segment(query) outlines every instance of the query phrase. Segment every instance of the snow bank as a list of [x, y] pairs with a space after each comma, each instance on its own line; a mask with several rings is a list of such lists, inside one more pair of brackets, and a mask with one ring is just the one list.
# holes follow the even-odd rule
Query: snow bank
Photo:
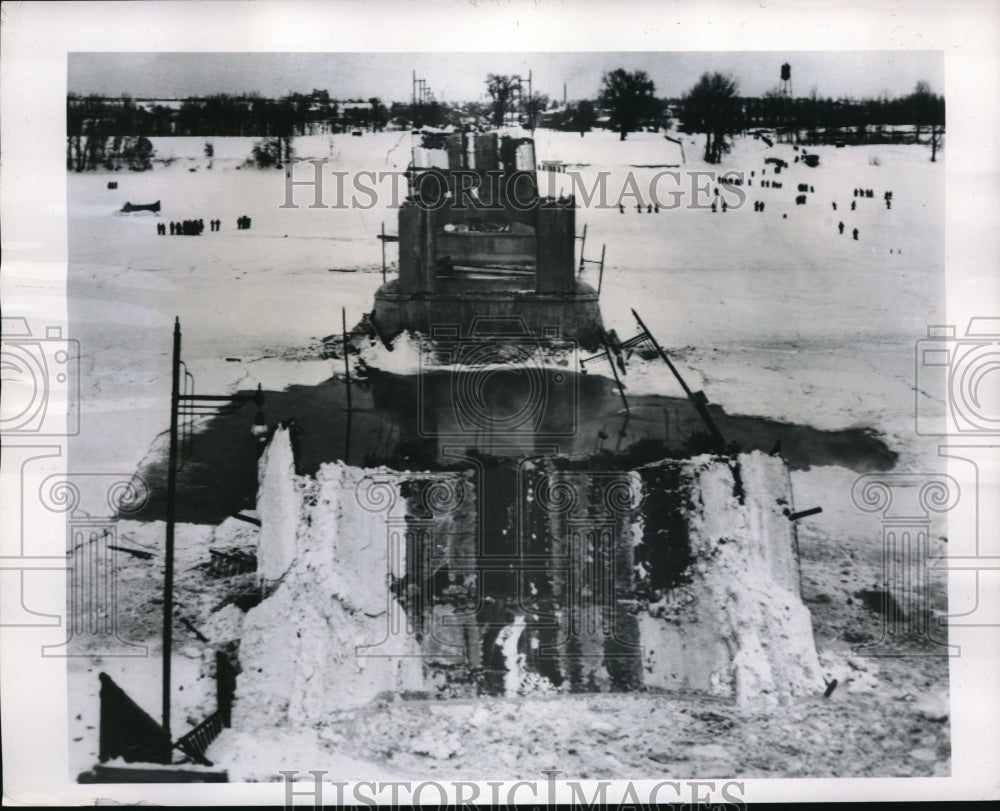
[[390, 342], [390, 349], [381, 340], [371, 340], [358, 345], [360, 366], [395, 375], [415, 375], [425, 371], [468, 371], [473, 367], [478, 373], [493, 370], [510, 370], [512, 357], [518, 366], [529, 366], [534, 369], [568, 369], [575, 372], [579, 369], [579, 348], [571, 341], [511, 342], [509, 349], [500, 341], [493, 338], [487, 339], [491, 349], [490, 357], [496, 357], [496, 362], [483, 362], [480, 354], [474, 364], [449, 361], [458, 353], [442, 351], [441, 347], [419, 333], [404, 331]]
[[389, 349], [381, 340], [373, 340], [366, 343], [360, 348], [360, 362], [365, 366], [385, 373], [401, 375], [418, 374], [421, 368], [423, 351], [420, 336], [406, 331], [395, 337]]
[[[352, 780], [377, 779], [391, 779], [399, 776], [389, 767], [350, 757], [336, 751], [336, 747], [322, 740], [313, 729], [269, 730], [267, 735], [233, 729], [224, 729], [208, 750], [207, 755], [214, 763], [225, 763], [230, 783], [283, 781], [282, 770], [295, 772], [293, 779], [307, 781], [307, 787], [295, 789], [304, 792], [312, 788], [313, 776], [306, 770], [316, 768], [325, 768], [333, 775], [346, 775]], [[331, 789], [330, 796], [336, 796]]]

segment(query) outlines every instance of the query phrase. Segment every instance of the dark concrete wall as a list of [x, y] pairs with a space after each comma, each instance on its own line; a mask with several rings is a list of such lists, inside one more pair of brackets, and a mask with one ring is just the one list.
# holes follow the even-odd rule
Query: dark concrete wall
[[434, 291], [437, 272], [435, 251], [436, 236], [433, 232], [432, 212], [420, 206], [410, 204], [401, 208], [399, 214], [399, 285], [401, 290], [412, 293], [430, 293]]
[[538, 223], [536, 231], [536, 293], [572, 293], [576, 285], [574, 264], [575, 248], [575, 210], [571, 207], [551, 207], [540, 206], [538, 210]]
[[475, 134], [473, 151], [476, 170], [483, 171], [495, 170], [499, 168], [498, 153], [498, 139], [496, 133]]
[[584, 284], [576, 283], [572, 294], [540, 294], [533, 292], [492, 291], [488, 290], [430, 295], [409, 293], [395, 282], [389, 282], [376, 292], [373, 318], [380, 335], [387, 341], [406, 330], [430, 334], [434, 325], [458, 325], [466, 334], [475, 318], [484, 316], [514, 318], [523, 318], [531, 335], [546, 336], [546, 328], [558, 326], [559, 336], [575, 340], [586, 349], [594, 349], [599, 343], [603, 325], [596, 291]]
[[423, 241], [420, 237], [421, 223], [420, 209], [412, 205], [401, 208], [398, 219], [399, 239], [399, 278], [398, 283], [400, 290], [413, 293], [425, 292], [422, 274], [423, 264]]
[[484, 232], [480, 233], [468, 232], [469, 233], [441, 234], [437, 235], [437, 256], [449, 256], [455, 265], [534, 268], [535, 264], [536, 239], [534, 235], [497, 233]]

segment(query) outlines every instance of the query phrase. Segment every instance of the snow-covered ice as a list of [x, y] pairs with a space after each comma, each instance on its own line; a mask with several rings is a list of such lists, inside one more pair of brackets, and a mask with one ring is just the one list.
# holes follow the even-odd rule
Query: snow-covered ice
[[[601, 302], [604, 324], [624, 338], [634, 334], [634, 306], [690, 383], [729, 413], [770, 417], [824, 429], [870, 427], [899, 455], [899, 470], [940, 470], [935, 443], [914, 433], [915, 343], [932, 323], [944, 323], [944, 167], [921, 146], [821, 147], [817, 169], [795, 162], [792, 147], [739, 138], [721, 168], [745, 173], [747, 204], [724, 213], [688, 207], [638, 214], [627, 197], [623, 214], [616, 206], [578, 210], [577, 230], [587, 226], [586, 255], [592, 258], [608, 245]], [[342, 361], [322, 359], [322, 339], [340, 332], [342, 307], [350, 328], [369, 310], [381, 280], [380, 226], [395, 234], [395, 212], [384, 197], [370, 208], [311, 208], [312, 189], [295, 189], [296, 208], [286, 207], [284, 172], [243, 167], [253, 139], [153, 139], [158, 158], [174, 159], [146, 173], [68, 174], [70, 334], [81, 346], [81, 432], [70, 440], [70, 469], [131, 473], [169, 425], [171, 335], [175, 315], [182, 319], [184, 360], [203, 394], [314, 383], [342, 373]], [[571, 163], [589, 189], [600, 171], [608, 171], [612, 202], [630, 170], [641, 190], [678, 158], [678, 147], [657, 134], [636, 133], [622, 146], [614, 133], [577, 134], [542, 131], [536, 135], [537, 157]], [[799, 506], [824, 505], [824, 513], [801, 523], [805, 537], [831, 544], [844, 537], [879, 544], [881, 526], [849, 502], [856, 471], [828, 466], [793, 472], [794, 497]], [[409, 158], [408, 133], [298, 137], [296, 157], [328, 159], [328, 171], [401, 171]], [[623, 381], [630, 392], [681, 395], [676, 382], [658, 362], [634, 359]], [[392, 353], [377, 345], [365, 350], [365, 363], [395, 372], [410, 371], [419, 353], [413, 337], [403, 335]], [[195, 237], [157, 236], [155, 223], [199, 217], [222, 220], [223, 231]], [[96, 679], [83, 672], [70, 674], [75, 706], [96, 707]], [[760, 188], [764, 157], [771, 154], [790, 161], [778, 179], [784, 188]], [[702, 136], [684, 136], [685, 172], [713, 170], [701, 161]], [[161, 200], [161, 215], [118, 213], [125, 201], [143, 203]], [[92, 740], [75, 749], [74, 766], [91, 766]], [[798, 182], [815, 187], [805, 206], [794, 204]], [[874, 198], [854, 200], [856, 187], [874, 188]], [[928, 403], [941, 405], [943, 392], [921, 391]], [[240, 215], [252, 217], [251, 230], [235, 230]], [[334, 180], [328, 176], [324, 201], [334, 203]], [[893, 191], [891, 211], [881, 199], [885, 190]], [[214, 158], [203, 155], [206, 140], [213, 143]], [[595, 270], [587, 269], [583, 279], [596, 284]], [[764, 213], [753, 211], [754, 200], [765, 201]], [[388, 260], [393, 265], [397, 248], [388, 245]], [[156, 681], [138, 674], [132, 682]]]

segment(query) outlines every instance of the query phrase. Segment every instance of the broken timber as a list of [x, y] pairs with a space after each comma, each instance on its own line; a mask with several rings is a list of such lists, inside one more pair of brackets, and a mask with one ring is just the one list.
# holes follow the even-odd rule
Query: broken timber
[[708, 400], [703, 391], [693, 392], [688, 386], [665, 352], [652, 335], [636, 311], [631, 309], [641, 331], [641, 335], [644, 339], [649, 341], [653, 348], [666, 364], [682, 387], [687, 397], [692, 403], [721, 450], [725, 445], [725, 440], [708, 411], [707, 406]]

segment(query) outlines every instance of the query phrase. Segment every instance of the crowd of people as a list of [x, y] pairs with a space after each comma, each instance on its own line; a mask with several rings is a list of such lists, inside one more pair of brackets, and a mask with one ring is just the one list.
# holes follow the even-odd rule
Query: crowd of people
[[[169, 224], [169, 231], [170, 235], [200, 235], [204, 229], [204, 222], [201, 218], [196, 220], [184, 220], [176, 222], [172, 221]], [[161, 223], [158, 226], [158, 233], [164, 236], [167, 232], [167, 226]]]
[[[797, 188], [798, 193], [795, 199], [796, 205], [805, 205], [807, 201], [807, 195], [816, 193], [814, 186], [804, 183], [798, 183]], [[874, 198], [874, 191], [869, 188], [858, 187], [853, 190], [853, 199], [851, 203], [851, 211], [857, 211], [857, 198]], [[720, 210], [724, 213], [728, 210], [729, 206], [725, 200], [719, 200], [719, 189], [715, 188], [714, 193], [715, 198], [710, 207], [713, 214]], [[720, 185], [742, 185], [742, 181], [732, 176], [722, 176], [718, 181]], [[781, 183], [762, 179], [759, 186], [766, 188], [781, 188]], [[891, 209], [893, 193], [890, 189], [884, 192], [883, 199], [887, 209]], [[761, 213], [765, 211], [765, 202], [758, 200], [753, 202], [754, 212]], [[859, 241], [860, 231], [855, 227], [850, 230], [853, 240]], [[843, 221], [839, 221], [837, 225], [839, 234], [843, 235], [847, 227]], [[831, 205], [834, 212], [838, 210], [838, 203], [834, 200]], [[750, 178], [754, 177], [756, 172], [750, 171]], [[747, 185], [752, 185], [752, 181], [748, 180]], [[787, 219], [788, 214], [783, 214], [783, 218]], [[903, 252], [890, 250], [890, 253]], [[761, 175], [765, 174], [766, 170], [762, 170]]]
[[[645, 213], [659, 213], [660, 209], [659, 205], [650, 203], [644, 205], [640, 203], [636, 205], [636, 212], [642, 214], [645, 210]], [[619, 202], [619, 210], [623, 215], [625, 212], [625, 208], [623, 204]]]
[[[204, 220], [199, 218], [166, 223], [157, 223], [157, 235], [166, 235], [169, 231], [169, 235], [202, 235], [205, 225]], [[245, 215], [237, 218], [237, 229], [242, 230], [250, 229], [251, 218]], [[209, 221], [210, 231], [217, 232], [221, 230], [221, 219], [213, 219]]]

